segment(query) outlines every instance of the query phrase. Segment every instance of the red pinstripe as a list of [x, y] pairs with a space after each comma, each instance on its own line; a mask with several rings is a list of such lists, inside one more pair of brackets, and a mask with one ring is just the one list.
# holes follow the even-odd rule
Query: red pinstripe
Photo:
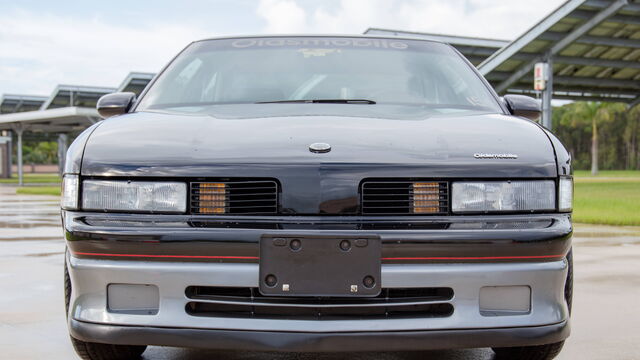
[[[153, 258], [173, 258], [196, 259], [231, 259], [254, 260], [258, 260], [260, 257], [252, 256], [216, 256], [194, 255], [178, 255], [146, 254], [122, 254], [100, 253], [72, 252], [76, 255], [111, 257], [130, 257]], [[530, 259], [537, 259], [560, 258], [564, 257], [566, 255], [538, 255], [534, 256], [500, 256], [478, 257], [389, 257], [381, 258], [381, 260], [395, 261], [402, 260], [507, 260]]]

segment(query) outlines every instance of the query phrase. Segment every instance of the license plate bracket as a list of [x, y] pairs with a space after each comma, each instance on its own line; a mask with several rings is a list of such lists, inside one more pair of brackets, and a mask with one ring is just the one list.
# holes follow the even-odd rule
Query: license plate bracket
[[265, 235], [260, 239], [260, 262], [259, 266], [260, 282], [259, 289], [261, 294], [269, 296], [303, 296], [326, 297], [371, 297], [379, 295], [381, 288], [381, 241], [379, 237], [369, 236], [287, 236]]

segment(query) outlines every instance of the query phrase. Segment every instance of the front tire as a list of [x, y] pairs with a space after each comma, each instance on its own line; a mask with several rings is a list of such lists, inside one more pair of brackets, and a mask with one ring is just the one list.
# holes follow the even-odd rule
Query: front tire
[[[119, 345], [87, 342], [77, 339], [70, 335], [71, 342], [75, 351], [82, 360], [129, 360], [138, 359], [146, 349], [146, 346], [124, 345]], [[64, 286], [65, 306], [66, 314], [68, 315], [72, 287], [67, 267], [65, 262], [64, 269]]]
[[554, 343], [535, 346], [518, 347], [498, 348], [493, 349], [496, 355], [496, 359], [503, 360], [550, 360], [555, 358], [561, 351], [564, 345], [564, 341]]
[[[503, 360], [513, 359], [524, 360], [550, 360], [555, 358], [561, 351], [564, 345], [564, 341], [554, 343], [534, 346], [517, 347], [493, 348], [493, 350], [496, 354], [496, 359]], [[569, 314], [571, 314], [573, 289], [573, 269], [572, 250], [570, 250], [566, 257], [568, 264], [568, 271], [564, 291], [564, 296], [569, 310]]]

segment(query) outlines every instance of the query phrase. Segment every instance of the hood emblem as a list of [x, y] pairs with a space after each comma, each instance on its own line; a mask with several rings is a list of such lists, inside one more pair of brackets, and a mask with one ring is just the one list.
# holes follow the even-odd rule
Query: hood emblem
[[330, 151], [331, 151], [331, 147], [329, 144], [325, 143], [314, 143], [310, 145], [309, 146], [309, 150], [314, 153], [326, 153]]
[[517, 159], [518, 155], [510, 153], [476, 153], [472, 156], [477, 159]]

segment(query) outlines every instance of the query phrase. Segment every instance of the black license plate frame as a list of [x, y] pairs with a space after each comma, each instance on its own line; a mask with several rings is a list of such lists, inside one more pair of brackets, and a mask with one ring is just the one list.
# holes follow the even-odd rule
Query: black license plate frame
[[[259, 283], [259, 291], [263, 296], [353, 297], [375, 297], [381, 293], [381, 239], [375, 236], [297, 236], [263, 235], [260, 240]], [[275, 276], [277, 280], [275, 285], [267, 279], [271, 275]], [[367, 281], [367, 277], [373, 278], [373, 282]]]

